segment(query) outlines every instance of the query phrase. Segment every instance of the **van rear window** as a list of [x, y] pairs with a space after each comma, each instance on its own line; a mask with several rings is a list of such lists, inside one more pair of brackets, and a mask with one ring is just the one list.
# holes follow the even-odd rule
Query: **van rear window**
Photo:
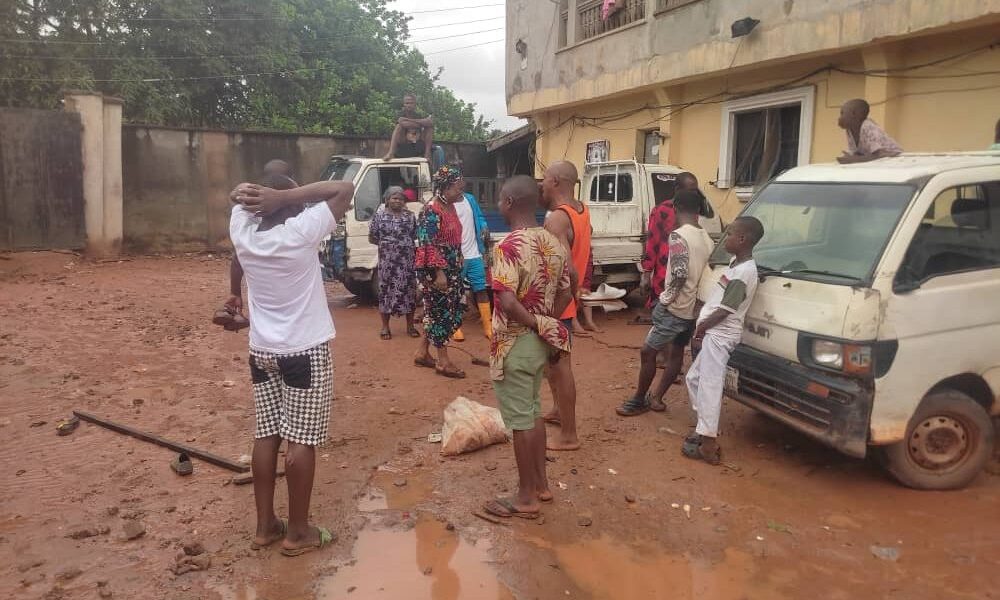
[[590, 202], [616, 202], [620, 203], [632, 201], [633, 197], [633, 179], [630, 173], [612, 173], [608, 174], [600, 174], [592, 180], [590, 192]]

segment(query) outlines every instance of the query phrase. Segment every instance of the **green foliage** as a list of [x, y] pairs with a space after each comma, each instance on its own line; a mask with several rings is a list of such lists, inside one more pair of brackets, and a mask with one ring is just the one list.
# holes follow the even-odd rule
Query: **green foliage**
[[0, 105], [56, 109], [65, 90], [92, 90], [124, 98], [126, 120], [151, 124], [298, 131], [330, 134], [387, 135], [392, 131], [404, 92], [417, 93], [420, 111], [434, 116], [437, 140], [483, 140], [489, 136], [491, 123], [476, 114], [475, 105], [458, 100], [451, 91], [437, 83], [421, 53], [407, 46], [408, 17], [388, 8], [386, 0], [0, 0]]

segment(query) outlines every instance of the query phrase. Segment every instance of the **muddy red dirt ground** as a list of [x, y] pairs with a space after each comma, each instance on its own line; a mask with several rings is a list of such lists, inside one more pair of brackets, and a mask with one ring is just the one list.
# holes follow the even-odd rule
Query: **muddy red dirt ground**
[[[513, 487], [516, 480], [510, 444], [446, 460], [425, 437], [440, 430], [442, 408], [459, 394], [495, 406], [486, 369], [457, 354], [470, 378], [452, 381], [411, 365], [416, 341], [402, 335], [382, 342], [374, 309], [346, 304], [341, 288], [328, 289], [339, 336], [333, 343], [337, 397], [332, 414], [330, 443], [319, 449], [312, 517], [340, 536], [333, 548], [296, 559], [248, 549], [253, 523], [252, 487], [229, 484], [232, 473], [196, 460], [194, 475], [182, 479], [169, 469], [170, 451], [85, 423], [70, 436], [56, 437], [55, 423], [78, 408], [234, 459], [249, 452], [253, 425], [245, 333], [226, 333], [208, 322], [226, 292], [227, 260], [207, 255], [94, 263], [66, 254], [28, 252], [0, 258], [0, 598], [133, 598], [273, 600], [361, 598], [495, 599], [876, 598], [992, 598], [1000, 594], [1000, 478], [984, 474], [965, 490], [946, 493], [915, 492], [895, 485], [870, 462], [847, 459], [738, 405], [727, 402], [723, 416], [725, 460], [732, 468], [714, 468], [683, 459], [677, 451], [690, 419], [681, 387], [671, 389], [668, 413], [623, 420], [612, 411], [633, 385], [644, 328], [628, 325], [629, 313], [602, 318], [605, 333], [578, 342], [572, 359], [578, 380], [582, 451], [550, 454], [549, 474], [557, 501], [544, 507], [544, 519], [493, 525], [470, 514], [487, 498]], [[171, 570], [185, 544], [202, 543], [211, 562], [207, 570], [175, 575]], [[487, 345], [471, 322], [463, 348], [485, 358]], [[873, 545], [898, 551], [897, 561], [874, 557]], [[145, 535], [125, 541], [123, 530], [140, 524]], [[285, 507], [284, 489], [279, 485], [279, 508]]]

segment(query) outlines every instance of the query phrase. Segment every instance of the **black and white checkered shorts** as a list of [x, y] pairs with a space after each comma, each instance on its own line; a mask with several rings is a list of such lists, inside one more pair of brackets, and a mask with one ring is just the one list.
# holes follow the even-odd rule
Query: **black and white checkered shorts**
[[316, 446], [326, 443], [333, 390], [333, 372], [328, 343], [323, 343], [302, 352], [289, 354], [274, 354], [251, 349], [249, 361], [253, 386], [253, 393], [256, 412], [256, 439], [277, 435], [286, 441], [305, 445]]

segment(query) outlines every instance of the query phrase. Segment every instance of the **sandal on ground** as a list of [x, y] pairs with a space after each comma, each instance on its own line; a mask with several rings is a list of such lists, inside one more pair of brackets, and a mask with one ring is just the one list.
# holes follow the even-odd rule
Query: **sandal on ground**
[[185, 453], [180, 453], [170, 464], [172, 470], [173, 470], [179, 475], [185, 476], [193, 474], [193, 465], [189, 456]]
[[262, 544], [258, 544], [255, 542], [251, 542], [251, 549], [256, 551], [272, 545], [276, 542], [282, 540], [285, 536], [287, 532], [287, 522], [284, 520], [279, 520], [281, 526], [279, 533], [273, 536], [266, 542]]
[[234, 314], [226, 307], [223, 307], [216, 311], [215, 312], [212, 319], [212, 323], [221, 326], [228, 326], [232, 324]]
[[250, 326], [249, 320], [241, 313], [237, 313], [232, 315], [230, 322], [224, 326], [224, 330], [236, 332], [242, 329]]
[[62, 436], [67, 436], [77, 429], [80, 423], [80, 419], [74, 415], [70, 417], [59, 421], [56, 426], [57, 435]]
[[463, 370], [456, 368], [454, 369], [436, 368], [436, 374], [449, 378], [458, 379], [462, 379], [466, 378], [466, 374]]
[[510, 498], [500, 498], [485, 503], [482, 508], [487, 513], [496, 517], [505, 518], [515, 517], [529, 520], [538, 518], [540, 512], [526, 512], [518, 511]]
[[414, 363], [416, 366], [421, 367], [435, 369], [438, 367], [436, 361], [431, 358], [427, 357], [422, 357], [420, 358], [415, 358]]
[[640, 399], [635, 397], [632, 397], [616, 408], [616, 412], [618, 415], [628, 417], [641, 415], [650, 410], [650, 405], [645, 398]]
[[330, 531], [322, 527], [317, 527], [319, 534], [319, 542], [292, 549], [282, 547], [281, 554], [288, 557], [295, 557], [321, 549], [333, 543], [336, 538]]
[[658, 412], [665, 412], [667, 408], [661, 399], [647, 398], [647, 402], [651, 411]]
[[392, 335], [389, 329], [383, 329], [380, 333], [380, 339], [385, 340], [392, 340]]
[[707, 453], [702, 450], [702, 446], [700, 440], [695, 444], [689, 435], [682, 446], [681, 453], [686, 457], [695, 460], [701, 460], [711, 465], [716, 466], [721, 464], [721, 449], [717, 447], [715, 452]]
[[537, 497], [540, 502], [545, 503], [550, 503], [554, 501], [554, 496], [551, 491], [546, 493], [539, 493]]
[[421, 337], [421, 335], [419, 331], [414, 327], [411, 327], [407, 329], [407, 334], [412, 338], [417, 338]]

